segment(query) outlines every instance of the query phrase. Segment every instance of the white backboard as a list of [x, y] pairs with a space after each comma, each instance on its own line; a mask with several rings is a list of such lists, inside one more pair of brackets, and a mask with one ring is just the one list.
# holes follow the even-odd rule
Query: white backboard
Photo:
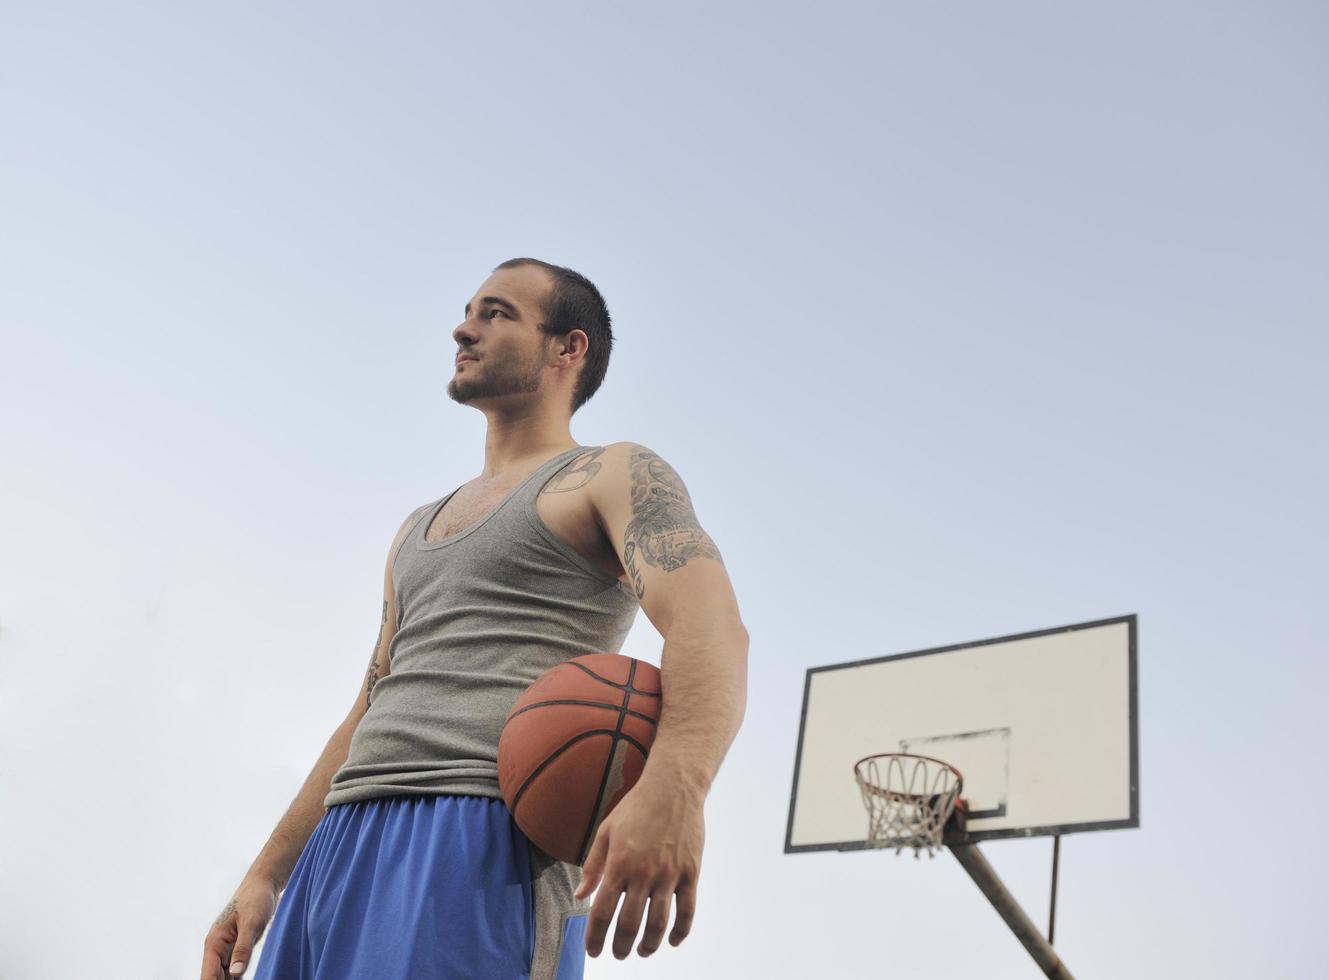
[[864, 849], [869, 821], [853, 771], [855, 761], [875, 753], [906, 752], [943, 759], [961, 771], [969, 813], [964, 841], [1134, 827], [1139, 824], [1136, 670], [1137, 616], [1129, 616], [807, 670], [785, 847], [785, 852]]

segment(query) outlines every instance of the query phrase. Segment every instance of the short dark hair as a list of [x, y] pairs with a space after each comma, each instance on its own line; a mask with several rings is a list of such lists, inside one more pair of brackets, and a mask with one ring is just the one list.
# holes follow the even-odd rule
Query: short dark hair
[[553, 276], [554, 282], [541, 311], [544, 320], [538, 327], [549, 337], [563, 336], [575, 329], [581, 329], [588, 335], [589, 347], [573, 393], [571, 409], [572, 415], [598, 390], [606, 374], [613, 343], [610, 314], [602, 296], [594, 284], [584, 276], [570, 269], [527, 257], [508, 259], [493, 271], [524, 265], [534, 265], [546, 270]]

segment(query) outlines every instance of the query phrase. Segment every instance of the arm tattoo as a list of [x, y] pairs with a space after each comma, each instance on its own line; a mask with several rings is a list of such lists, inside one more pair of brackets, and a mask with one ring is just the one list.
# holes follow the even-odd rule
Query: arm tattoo
[[232, 898], [213, 923], [214, 927], [222, 925], [237, 912], [237, 905], [236, 900]]
[[590, 482], [601, 469], [601, 464], [596, 460], [605, 451], [603, 446], [576, 458], [573, 465], [559, 471], [542, 490], [543, 493], [558, 493], [575, 491]]
[[699, 524], [688, 492], [680, 476], [667, 462], [650, 450], [633, 450], [631, 464], [631, 496], [633, 517], [625, 530], [624, 541], [625, 562], [639, 600], [644, 595], [645, 587], [635, 560], [638, 554], [649, 564], [669, 572], [682, 568], [690, 559], [698, 557], [722, 560], [718, 548]]
[[384, 629], [387, 620], [388, 604], [384, 599], [379, 635], [375, 643], [367, 676], [366, 709], [370, 706], [373, 689], [378, 679], [378, 664], [377, 659]]

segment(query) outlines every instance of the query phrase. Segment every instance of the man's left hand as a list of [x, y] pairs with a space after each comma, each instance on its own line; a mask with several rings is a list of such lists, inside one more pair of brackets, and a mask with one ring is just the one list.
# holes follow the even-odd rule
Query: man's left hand
[[689, 933], [695, 911], [697, 885], [704, 839], [703, 799], [698, 794], [680, 789], [677, 783], [644, 775], [599, 825], [583, 868], [583, 880], [574, 897], [579, 901], [600, 885], [587, 920], [586, 948], [589, 955], [598, 957], [621, 896], [626, 892], [612, 946], [615, 958], [626, 959], [639, 930], [648, 898], [650, 911], [638, 953], [645, 958], [658, 948], [668, 925], [671, 901], [677, 895], [677, 915], [668, 942], [677, 947]]

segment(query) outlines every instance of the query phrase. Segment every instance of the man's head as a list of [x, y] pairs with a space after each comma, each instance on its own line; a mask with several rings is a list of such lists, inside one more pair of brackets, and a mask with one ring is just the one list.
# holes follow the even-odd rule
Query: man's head
[[604, 379], [613, 342], [609, 312], [598, 290], [589, 280], [572, 270], [530, 258], [514, 258], [499, 265], [467, 304], [464, 321], [453, 331], [458, 356], [471, 355], [477, 359], [458, 363], [448, 389], [449, 396], [463, 405], [512, 395], [553, 389], [566, 392], [571, 415], [594, 394]]

